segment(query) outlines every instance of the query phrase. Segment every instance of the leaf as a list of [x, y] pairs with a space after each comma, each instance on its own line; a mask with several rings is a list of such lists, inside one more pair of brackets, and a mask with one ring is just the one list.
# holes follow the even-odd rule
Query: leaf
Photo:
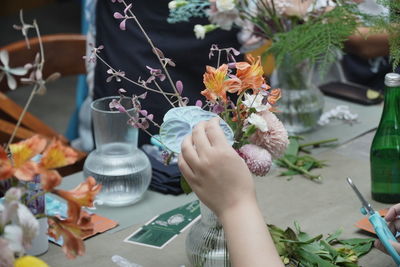
[[288, 155], [297, 156], [299, 151], [299, 143], [297, 139], [298, 138], [293, 138], [291, 137], [289, 138], [290, 142], [285, 152], [285, 155]]
[[358, 257], [362, 256], [366, 254], [372, 249], [373, 243], [374, 240], [372, 238], [371, 241], [362, 245], [359, 245], [352, 248], [352, 249], [356, 254]]
[[317, 255], [309, 252], [303, 249], [300, 249], [298, 252], [301, 258], [302, 258], [301, 262], [305, 261], [310, 263], [315, 264], [319, 267], [337, 267], [337, 266], [325, 260], [324, 260]]
[[329, 237], [325, 239], [327, 243], [328, 242], [330, 244], [332, 243], [330, 242], [337, 240], [338, 237], [342, 234], [343, 230], [341, 227], [340, 229], [336, 230], [333, 234], [329, 234]]
[[372, 238], [351, 238], [353, 239], [338, 240], [339, 243], [347, 245], [356, 246], [364, 244], [370, 242], [374, 241], [374, 239]]
[[180, 181], [180, 185], [182, 189], [184, 192], [184, 193], [188, 194], [192, 192], [192, 190], [190, 186], [187, 182], [183, 176], [181, 176]]
[[333, 258], [335, 258], [340, 254], [325, 240], [321, 240], [320, 242], [321, 246], [322, 246], [328, 251], [330, 255], [332, 255]]

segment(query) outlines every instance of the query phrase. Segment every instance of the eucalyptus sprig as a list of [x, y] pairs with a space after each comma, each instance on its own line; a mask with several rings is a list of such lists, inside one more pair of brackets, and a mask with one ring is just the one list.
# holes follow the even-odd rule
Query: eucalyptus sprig
[[[313, 174], [310, 172], [312, 169], [319, 168], [326, 166], [325, 161], [316, 159], [316, 158], [310, 155], [309, 147], [316, 147], [320, 146], [324, 144], [329, 144], [337, 141], [338, 139], [336, 138], [317, 141], [301, 144], [298, 142], [301, 137], [293, 136], [288, 139], [290, 139], [290, 143], [283, 157], [280, 158], [274, 161], [280, 167], [288, 169], [280, 173], [281, 176], [286, 176], [301, 175], [311, 180], [316, 181], [321, 181], [321, 176], [319, 175]], [[307, 154], [301, 154], [301, 152], [305, 153]]]
[[301, 230], [299, 224], [294, 222], [295, 229], [288, 228], [284, 230], [274, 225], [268, 225], [268, 229], [271, 235], [278, 252], [282, 260], [286, 266], [311, 267], [333, 267], [338, 266], [355, 267], [359, 266], [357, 263], [360, 257], [366, 254], [371, 250], [374, 240], [373, 238], [364, 238], [338, 239], [342, 232], [341, 228], [324, 239], [322, 234], [313, 237]]

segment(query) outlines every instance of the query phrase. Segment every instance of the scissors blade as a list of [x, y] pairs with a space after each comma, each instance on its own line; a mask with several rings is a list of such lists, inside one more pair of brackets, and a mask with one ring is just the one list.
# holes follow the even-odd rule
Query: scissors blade
[[366, 210], [369, 214], [374, 214], [374, 212], [375, 212], [370, 203], [366, 201], [362, 194], [360, 193], [358, 189], [353, 182], [349, 177], [347, 177], [347, 181], [348, 183], [356, 194], [360, 201], [361, 201], [362, 205]]

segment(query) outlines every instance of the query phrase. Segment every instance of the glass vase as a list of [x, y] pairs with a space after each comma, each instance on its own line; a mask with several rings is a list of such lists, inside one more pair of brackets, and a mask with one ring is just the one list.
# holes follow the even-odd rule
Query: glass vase
[[272, 77], [271, 78], [271, 85], [281, 89], [282, 97], [279, 101], [277, 116], [283, 123], [290, 134], [298, 134], [310, 131], [315, 128], [324, 108], [324, 98], [318, 87], [312, 82], [314, 70], [313, 66], [306, 61], [299, 64], [292, 64], [289, 56], [286, 56], [281, 64], [275, 69]]
[[229, 267], [230, 265], [228, 252], [224, 232], [222, 226], [219, 222], [215, 214], [200, 201], [201, 219], [194, 224], [190, 229], [186, 241], [186, 253], [190, 263], [195, 267]]
[[[96, 149], [90, 153], [85, 162], [84, 167], [84, 177], [93, 176], [98, 183], [102, 184], [102, 190], [97, 196], [97, 203], [109, 206], [124, 206], [132, 204], [140, 200], [150, 184], [151, 178], [151, 165], [149, 159], [141, 150], [137, 148], [138, 138], [138, 129], [130, 126], [127, 122], [129, 118], [125, 113], [110, 110], [109, 103], [114, 99], [119, 99], [119, 95], [95, 100], [91, 105], [91, 109]], [[131, 100], [127, 98], [120, 102], [124, 107], [132, 116], [135, 115]]]

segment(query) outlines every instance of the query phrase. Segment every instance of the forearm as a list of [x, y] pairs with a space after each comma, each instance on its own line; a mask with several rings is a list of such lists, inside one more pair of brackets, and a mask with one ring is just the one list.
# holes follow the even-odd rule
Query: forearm
[[247, 203], [244, 203], [237, 207], [226, 212], [220, 216], [220, 220], [224, 228], [231, 262], [234, 267], [248, 266], [257, 267], [284, 266], [277, 252], [260, 211], [255, 201]]

